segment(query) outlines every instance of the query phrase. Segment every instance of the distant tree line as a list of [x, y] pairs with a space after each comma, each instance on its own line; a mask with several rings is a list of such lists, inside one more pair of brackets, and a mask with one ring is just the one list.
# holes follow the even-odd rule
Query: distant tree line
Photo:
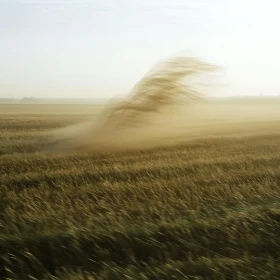
[[23, 97], [18, 99], [16, 98], [2, 97], [4, 98], [0, 98], [0, 102], [8, 102], [23, 101], [27, 101], [38, 100], [34, 97]]

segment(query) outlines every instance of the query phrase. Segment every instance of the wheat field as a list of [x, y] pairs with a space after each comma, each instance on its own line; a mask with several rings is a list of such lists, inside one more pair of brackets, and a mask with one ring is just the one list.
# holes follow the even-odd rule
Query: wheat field
[[280, 279], [280, 241], [279, 237], [280, 223], [280, 104], [279, 100], [246, 101], [242, 106], [239, 102], [230, 101], [194, 107], [191, 116], [180, 115], [169, 120], [168, 128], [175, 127], [172, 134], [164, 135], [167, 140], [145, 149], [138, 145], [135, 150], [93, 152], [69, 150], [65, 152], [46, 152], [51, 131], [79, 123], [95, 117], [103, 109], [101, 105], [0, 104], [0, 279], [203, 279]]

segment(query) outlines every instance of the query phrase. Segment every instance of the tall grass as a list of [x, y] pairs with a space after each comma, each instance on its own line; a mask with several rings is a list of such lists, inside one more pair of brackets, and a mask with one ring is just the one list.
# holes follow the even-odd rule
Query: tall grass
[[253, 137], [229, 137], [207, 138], [188, 142], [184, 144], [147, 150], [98, 153], [45, 154], [40, 151], [47, 143], [42, 134], [55, 127], [59, 128], [72, 123], [77, 123], [88, 116], [78, 116], [76, 111], [74, 115], [5, 115], [0, 121], [1, 132], [0, 181], [0, 279], [279, 279], [280, 245], [279, 239], [280, 221], [280, 177], [279, 173], [280, 157], [280, 137], [273, 128], [265, 136], [256, 130]]

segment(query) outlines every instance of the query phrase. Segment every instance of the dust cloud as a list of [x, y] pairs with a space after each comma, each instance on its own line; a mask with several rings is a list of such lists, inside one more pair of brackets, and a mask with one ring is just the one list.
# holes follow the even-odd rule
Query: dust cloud
[[174, 145], [198, 138], [221, 137], [250, 135], [272, 133], [278, 133], [280, 125], [280, 100], [256, 99], [237, 98], [233, 100], [227, 99], [210, 99], [207, 95], [207, 90], [212, 86], [208, 78], [220, 68], [194, 58], [184, 57], [176, 57], [161, 61], [137, 83], [123, 100], [113, 100], [106, 106], [98, 116], [85, 122], [70, 126], [53, 132], [49, 150], [57, 152], [74, 152], [79, 151], [88, 152], [119, 151], [152, 148], [167, 145]]

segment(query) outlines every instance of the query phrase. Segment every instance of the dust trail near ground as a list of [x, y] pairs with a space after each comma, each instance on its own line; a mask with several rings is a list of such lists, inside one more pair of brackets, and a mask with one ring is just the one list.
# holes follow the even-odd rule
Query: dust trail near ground
[[184, 106], [185, 111], [189, 109], [196, 101], [202, 101], [204, 97], [205, 89], [207, 85], [204, 81], [204, 74], [214, 72], [219, 68], [194, 58], [186, 57], [176, 57], [161, 61], [134, 86], [126, 98], [117, 102], [113, 102], [106, 107], [96, 119], [59, 130], [53, 134], [51, 149], [57, 151], [75, 151], [79, 150], [90, 151], [126, 150], [130, 149], [150, 147], [165, 144], [160, 139], [166, 138], [172, 131], [172, 126], [166, 129], [154, 133], [154, 128], [164, 125], [160, 120], [165, 119], [176, 112], [178, 108]]

